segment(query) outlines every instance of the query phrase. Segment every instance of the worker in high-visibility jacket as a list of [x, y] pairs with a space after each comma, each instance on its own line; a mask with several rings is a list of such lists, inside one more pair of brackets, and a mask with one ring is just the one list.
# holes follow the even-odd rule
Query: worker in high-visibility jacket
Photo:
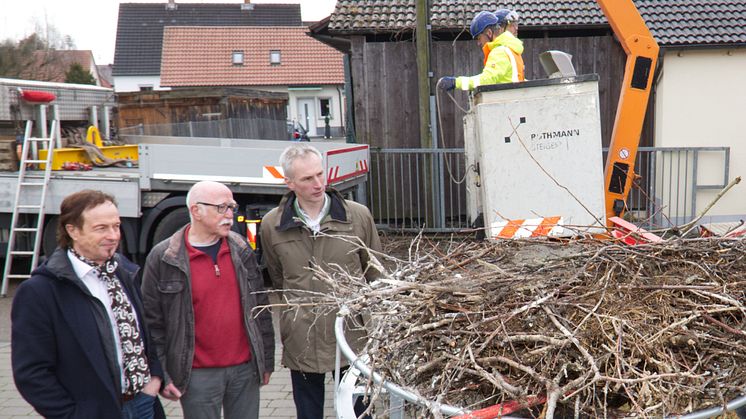
[[441, 89], [450, 90], [457, 88], [463, 90], [472, 90], [479, 86], [484, 85], [516, 82], [525, 80], [524, 73], [524, 65], [521, 55], [523, 51], [523, 43], [514, 35], [513, 31], [517, 31], [517, 13], [507, 9], [501, 9], [496, 12], [482, 11], [474, 17], [470, 26], [470, 32], [484, 52], [484, 68], [481, 74], [469, 77], [465, 76], [457, 77], [442, 77], [437, 84]]

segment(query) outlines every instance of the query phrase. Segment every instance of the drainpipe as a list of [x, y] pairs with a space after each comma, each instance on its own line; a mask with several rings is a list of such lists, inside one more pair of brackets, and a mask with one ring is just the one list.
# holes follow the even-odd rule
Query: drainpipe
[[356, 143], [354, 119], [353, 94], [352, 85], [350, 54], [344, 54], [343, 58], [345, 81], [346, 115], [346, 143]]
[[338, 92], [339, 109], [340, 127], [342, 135], [345, 135], [345, 126], [344, 119], [341, 117], [344, 115], [343, 110], [343, 97], [342, 92], [339, 86], [336, 86], [337, 94]]

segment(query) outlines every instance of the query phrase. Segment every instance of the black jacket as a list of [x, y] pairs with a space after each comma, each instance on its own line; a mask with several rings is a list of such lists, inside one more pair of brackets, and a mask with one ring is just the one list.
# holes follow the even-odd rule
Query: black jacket
[[[88, 290], [75, 273], [65, 250], [58, 248], [46, 262], [34, 270], [30, 279], [23, 282], [16, 291], [12, 308], [12, 364], [15, 383], [22, 396], [45, 418], [121, 418], [121, 384], [112, 329], [104, 306]], [[139, 267], [118, 254], [119, 266], [116, 273], [136, 312], [145, 342], [151, 376], [163, 377], [162, 368], [153, 350], [142, 313], [141, 297], [135, 281]], [[165, 417], [160, 401], [156, 401], [156, 417]]]

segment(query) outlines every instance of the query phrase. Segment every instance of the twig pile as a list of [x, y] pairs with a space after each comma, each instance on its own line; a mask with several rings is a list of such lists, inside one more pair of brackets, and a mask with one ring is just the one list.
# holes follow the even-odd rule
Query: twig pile
[[564, 414], [596, 417], [655, 416], [686, 413], [724, 404], [746, 392], [746, 241], [693, 239], [630, 247], [606, 242], [589, 241], [566, 243], [537, 242], [525, 240], [494, 243], [455, 242], [427, 245], [418, 240], [411, 244], [408, 261], [393, 260], [395, 267], [385, 277], [369, 285], [340, 272], [324, 273], [335, 290], [334, 301], [371, 317], [367, 350], [373, 368], [390, 380], [415, 391], [427, 399], [475, 410], [513, 399], [524, 402], [536, 396], [548, 398], [543, 411], [547, 418]]

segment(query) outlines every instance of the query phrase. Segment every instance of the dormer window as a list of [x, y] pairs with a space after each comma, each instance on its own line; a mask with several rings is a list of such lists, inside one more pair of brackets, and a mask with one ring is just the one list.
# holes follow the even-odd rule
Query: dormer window
[[281, 54], [280, 50], [271, 50], [270, 53], [270, 64], [273, 65], [280, 65], [281, 63]]
[[240, 66], [244, 64], [244, 52], [242, 51], [233, 51], [232, 54], [232, 64]]

